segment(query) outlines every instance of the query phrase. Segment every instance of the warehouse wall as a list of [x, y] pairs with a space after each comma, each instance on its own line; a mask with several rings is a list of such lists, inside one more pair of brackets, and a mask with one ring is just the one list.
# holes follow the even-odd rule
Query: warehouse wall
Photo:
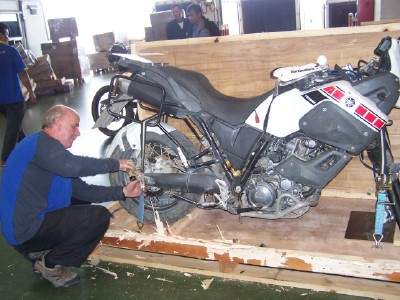
[[375, 21], [379, 21], [387, 19], [396, 19], [400, 18], [400, 1], [398, 0], [375, 0]]

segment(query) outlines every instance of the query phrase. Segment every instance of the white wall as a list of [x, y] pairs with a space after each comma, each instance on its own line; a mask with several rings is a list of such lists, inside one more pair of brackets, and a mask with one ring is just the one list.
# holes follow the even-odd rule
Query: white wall
[[393, 19], [400, 18], [400, 0], [375, 0], [375, 20], [378, 21], [388, 19]]
[[[47, 28], [46, 21], [43, 14], [43, 9], [40, 1], [36, 0], [30, 0], [26, 1], [23, 1], [22, 8], [23, 16], [25, 24], [26, 35], [27, 43], [28, 48], [32, 51], [35, 56], [42, 56], [41, 43], [46, 42], [48, 38]], [[31, 6], [35, 6], [37, 9], [37, 14], [32, 14], [29, 8]]]
[[240, 34], [239, 17], [239, 13], [238, 8], [240, 0], [221, 0], [222, 12], [223, 24], [227, 24], [229, 27], [229, 31], [230, 35], [236, 35]]
[[381, 0], [381, 20], [392, 19], [396, 19], [400, 18], [400, 0]]
[[323, 29], [325, 25], [324, 26], [325, 20], [325, 14], [324, 9], [326, 0], [300, 0], [300, 15], [301, 29], [304, 30], [319, 29]]
[[19, 9], [18, 1], [16, 0], [0, 0], [0, 12], [5, 12], [18, 11]]

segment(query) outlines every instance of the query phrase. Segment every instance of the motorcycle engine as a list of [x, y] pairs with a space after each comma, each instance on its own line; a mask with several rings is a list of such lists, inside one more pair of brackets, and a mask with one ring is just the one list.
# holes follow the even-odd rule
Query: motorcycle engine
[[319, 199], [319, 192], [312, 188], [292, 181], [283, 177], [275, 171], [275, 167], [284, 160], [294, 155], [304, 161], [308, 161], [326, 149], [323, 147], [325, 146], [316, 141], [306, 137], [297, 137], [287, 142], [282, 139], [276, 139], [267, 150], [265, 155], [259, 160], [252, 175], [249, 180], [245, 192], [246, 198], [250, 205], [260, 210], [271, 219], [298, 217], [303, 214], [309, 209], [310, 205], [316, 205]]

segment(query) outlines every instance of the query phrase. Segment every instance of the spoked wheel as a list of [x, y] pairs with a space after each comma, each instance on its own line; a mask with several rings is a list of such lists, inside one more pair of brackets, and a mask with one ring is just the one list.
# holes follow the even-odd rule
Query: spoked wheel
[[[145, 211], [144, 218], [146, 222], [154, 223], [154, 210], [158, 210], [161, 220], [166, 221], [171, 224], [184, 216], [193, 208], [193, 204], [175, 198], [171, 195], [179, 195], [194, 201], [198, 202], [201, 196], [196, 194], [185, 193], [177, 191], [166, 190], [155, 187], [148, 190], [145, 199]], [[151, 132], [146, 134], [145, 153], [145, 173], [184, 173], [184, 168], [183, 164], [180, 158], [176, 146], [168, 137]], [[172, 135], [180, 145], [186, 157], [192, 157], [195, 153], [195, 147], [181, 132], [173, 131]], [[112, 154], [112, 158], [119, 159], [130, 159], [134, 160], [136, 164], [140, 165], [140, 154], [131, 148], [126, 147], [124, 152], [118, 146]], [[128, 174], [121, 172], [110, 174], [110, 180], [112, 185], [125, 185], [129, 182]], [[121, 205], [131, 214], [137, 216], [138, 199], [129, 199], [121, 201]]]
[[[122, 109], [122, 115], [126, 117], [126, 118], [115, 119], [110, 125], [105, 128], [99, 128], [100, 131], [106, 135], [112, 137], [123, 127], [132, 122], [137, 116], [137, 112], [135, 112], [136, 104], [129, 103]], [[110, 90], [110, 86], [108, 85], [99, 89], [95, 95], [92, 101], [92, 116], [95, 123], [103, 111], [107, 108], [108, 100], [108, 95]]]

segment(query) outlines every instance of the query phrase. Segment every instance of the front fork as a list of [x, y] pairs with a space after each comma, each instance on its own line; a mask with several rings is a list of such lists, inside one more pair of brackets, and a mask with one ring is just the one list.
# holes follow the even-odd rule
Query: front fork
[[395, 220], [400, 229], [400, 184], [397, 171], [396, 170], [396, 164], [394, 164], [389, 142], [387, 130], [385, 129], [380, 132], [380, 136], [378, 144], [371, 149], [367, 150], [368, 156], [372, 163], [376, 187], [377, 201], [376, 206], [375, 229], [374, 238], [376, 246], [379, 246], [383, 236], [383, 224]]

